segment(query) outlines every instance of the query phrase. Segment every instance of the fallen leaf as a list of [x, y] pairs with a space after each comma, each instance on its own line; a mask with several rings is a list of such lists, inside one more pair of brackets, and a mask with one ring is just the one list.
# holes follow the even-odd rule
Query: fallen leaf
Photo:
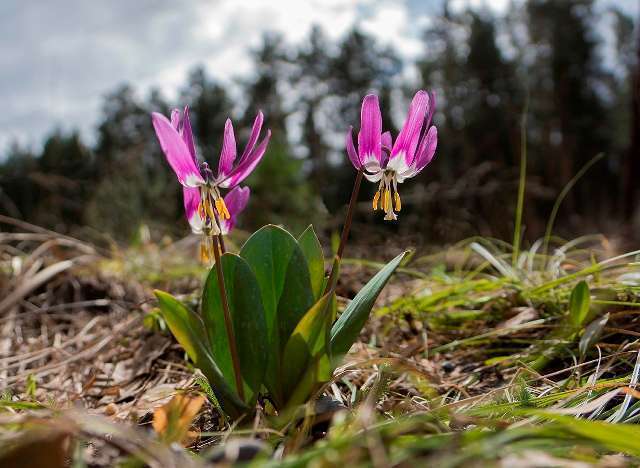
[[197, 415], [205, 400], [204, 396], [189, 394], [177, 394], [166, 404], [155, 410], [152, 426], [153, 428], [163, 441], [167, 443], [180, 442], [184, 445], [188, 444], [197, 434], [190, 434], [189, 430], [194, 419]]

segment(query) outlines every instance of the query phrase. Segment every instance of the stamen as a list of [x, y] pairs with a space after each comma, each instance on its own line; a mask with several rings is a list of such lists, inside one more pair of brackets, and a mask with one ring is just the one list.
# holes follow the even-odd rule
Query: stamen
[[378, 204], [380, 197], [380, 190], [378, 190], [375, 194], [372, 202], [373, 208], [374, 211], [378, 209]]
[[218, 210], [221, 215], [222, 219], [230, 219], [230, 214], [227, 208], [223, 198], [218, 198], [219, 204], [219, 208]]
[[401, 210], [402, 205], [401, 204], [401, 200], [398, 192], [395, 192], [394, 196], [395, 206], [395, 211], [396, 211], [400, 212]]
[[389, 211], [391, 207], [391, 191], [387, 189], [386, 189], [384, 193], [384, 207], [385, 211]]
[[207, 196], [207, 199], [205, 201], [205, 206], [207, 214], [208, 215], [210, 219], [215, 219], [215, 216], [213, 212], [213, 207], [212, 207], [210, 199]]
[[211, 257], [210, 258], [210, 253], [206, 245], [206, 238], [202, 241], [200, 245], [200, 261], [205, 264], [210, 263]]

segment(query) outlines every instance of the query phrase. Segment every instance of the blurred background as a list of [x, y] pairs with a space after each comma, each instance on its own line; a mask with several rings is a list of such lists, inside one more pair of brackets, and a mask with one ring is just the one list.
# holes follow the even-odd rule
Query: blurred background
[[528, 172], [524, 215], [525, 237], [530, 242], [542, 235], [554, 201], [565, 185], [599, 152], [605, 155], [575, 185], [560, 208], [556, 232], [568, 238], [596, 231], [628, 240], [640, 240], [640, 45], [638, 0], [527, 0], [463, 1], [427, 0], [195, 1], [155, 0], [92, 2], [65, 0], [54, 2], [2, 0], [0, 14], [0, 214], [95, 241], [132, 242], [145, 225], [154, 236], [182, 237], [189, 232], [182, 210], [181, 190], [161, 153], [148, 114], [153, 111], [168, 113], [173, 106], [190, 105], [200, 156], [216, 163], [225, 119], [231, 115], [242, 147], [257, 110], [262, 109], [274, 136], [261, 166], [247, 181], [254, 194], [239, 226], [247, 231], [272, 221], [299, 231], [312, 221], [325, 236], [340, 229], [355, 173], [344, 153], [344, 135], [349, 125], [359, 127], [360, 99], [369, 92], [380, 94], [385, 128], [397, 133], [412, 94], [420, 87], [436, 91], [438, 98], [439, 146], [435, 160], [423, 173], [402, 186], [403, 210], [398, 223], [382, 223], [382, 214], [370, 211], [374, 186], [364, 184], [352, 236], [365, 243], [400, 237], [417, 245], [450, 243], [476, 234], [511, 239], [517, 194], [522, 120], [526, 114]]

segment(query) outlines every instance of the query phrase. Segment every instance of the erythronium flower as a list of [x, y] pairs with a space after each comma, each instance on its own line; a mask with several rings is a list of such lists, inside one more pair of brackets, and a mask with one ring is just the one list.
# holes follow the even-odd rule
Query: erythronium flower
[[397, 220], [396, 211], [401, 211], [401, 201], [398, 191], [398, 184], [416, 175], [430, 163], [434, 156], [437, 144], [437, 129], [431, 123], [436, 104], [435, 94], [420, 90], [415, 95], [411, 103], [406, 121], [393, 144], [390, 132], [382, 133], [382, 120], [378, 97], [374, 95], [368, 95], [364, 98], [361, 111], [361, 127], [358, 137], [358, 150], [354, 145], [351, 127], [348, 132], [346, 138], [347, 153], [353, 165], [370, 181], [379, 183], [378, 189], [373, 199], [374, 211], [379, 207], [385, 212], [385, 220]]
[[[258, 139], [263, 125], [263, 115], [260, 111], [255, 119], [248, 142], [240, 158], [236, 161], [237, 154], [235, 137], [231, 120], [227, 119], [224, 130], [223, 145], [220, 156], [217, 174], [214, 174], [206, 162], [200, 162], [196, 156], [195, 145], [187, 106], [182, 115], [177, 108], [172, 111], [170, 120], [160, 113], [152, 113], [152, 120], [159, 142], [168, 162], [176, 174], [178, 180], [183, 186], [185, 211], [193, 232], [201, 232], [208, 237], [228, 232], [233, 226], [237, 213], [245, 208], [249, 195], [248, 188], [233, 190], [223, 199], [219, 189], [234, 189], [251, 173], [263, 157], [270, 138], [271, 133], [268, 129], [264, 138], [258, 145]], [[230, 209], [228, 202], [234, 204], [234, 209]]]
[[[200, 255], [203, 261], [209, 261], [211, 252], [213, 245], [211, 241], [211, 234], [207, 235], [207, 228], [206, 223], [207, 217], [207, 213], [203, 211], [206, 205], [201, 202], [201, 192], [199, 188], [183, 187], [184, 203], [185, 213], [193, 233], [198, 234], [204, 234], [204, 238], [201, 247]], [[227, 235], [235, 226], [238, 216], [247, 206], [250, 195], [250, 191], [249, 187], [244, 187], [236, 186], [225, 195], [223, 199], [224, 207], [229, 216], [225, 218], [221, 216], [218, 220], [219, 227], [221, 235]]]

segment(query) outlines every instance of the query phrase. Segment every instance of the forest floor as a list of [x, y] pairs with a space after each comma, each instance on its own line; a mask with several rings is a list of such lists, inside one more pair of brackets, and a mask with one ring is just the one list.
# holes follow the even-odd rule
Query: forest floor
[[[194, 370], [158, 315], [152, 292], [155, 287], [179, 296], [193, 296], [199, 289], [206, 270], [194, 260], [198, 239], [192, 236], [179, 241], [143, 242], [123, 250], [115, 246], [105, 249], [22, 223], [15, 225], [0, 235], [0, 466], [207, 466], [251, 460], [257, 466], [414, 466], [418, 463], [433, 466], [608, 467], [640, 465], [640, 388], [640, 271], [639, 252], [621, 253], [603, 236], [586, 236], [569, 242], [552, 239], [546, 254], [542, 242], [514, 255], [510, 244], [483, 238], [471, 239], [432, 255], [415, 254], [401, 267], [381, 295], [363, 334], [326, 387], [319, 402], [308, 407], [307, 417], [284, 430], [275, 428], [260, 410], [252, 421], [228, 422], [209, 400], [194, 395], [207, 393], [206, 383]], [[344, 305], [382, 264], [361, 260], [357, 247], [350, 247], [351, 259], [345, 259], [338, 292]], [[163, 422], [178, 394], [188, 403], [175, 421]], [[167, 443], [167, 425], [185, 426], [181, 443]], [[580, 309], [581, 280], [588, 286], [588, 309]], [[388, 260], [398, 252], [388, 248], [378, 260]]]

